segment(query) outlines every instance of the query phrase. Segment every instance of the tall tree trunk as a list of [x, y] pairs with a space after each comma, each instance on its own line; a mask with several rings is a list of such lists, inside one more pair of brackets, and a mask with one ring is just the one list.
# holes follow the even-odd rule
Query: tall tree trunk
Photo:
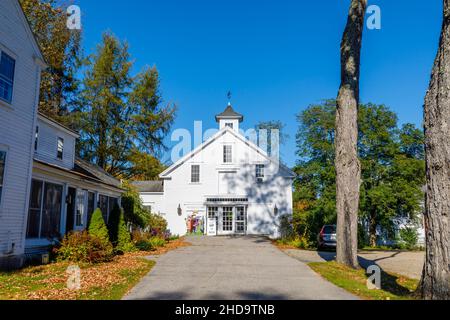
[[427, 184], [425, 207], [426, 253], [426, 259], [419, 289], [423, 299], [450, 299], [450, 228], [449, 224], [450, 208], [450, 74], [450, 0], [444, 0], [444, 16], [439, 47], [432, 74], [430, 85], [425, 100], [425, 136]]
[[358, 217], [361, 170], [357, 152], [358, 127], [357, 123], [359, 96], [360, 56], [365, 13], [368, 0], [351, 0], [347, 23], [341, 45], [341, 84], [337, 100], [336, 125], [336, 180], [337, 234], [337, 261], [348, 266], [355, 268], [359, 268], [357, 257], [357, 239]]

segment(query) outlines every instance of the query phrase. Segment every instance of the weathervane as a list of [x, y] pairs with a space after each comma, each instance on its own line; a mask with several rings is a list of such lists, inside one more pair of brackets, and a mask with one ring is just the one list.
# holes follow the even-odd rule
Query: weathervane
[[232, 95], [231, 91], [228, 91], [227, 95], [229, 103], [228, 101], [229, 106], [230, 104], [231, 106], [231, 101]]

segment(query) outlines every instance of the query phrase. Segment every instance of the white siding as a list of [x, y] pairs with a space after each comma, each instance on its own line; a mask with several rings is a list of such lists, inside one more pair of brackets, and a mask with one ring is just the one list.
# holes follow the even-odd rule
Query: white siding
[[[39, 117], [37, 124], [39, 128], [37, 150], [35, 153], [35, 159], [59, 166], [69, 169], [72, 169], [74, 165], [74, 160], [75, 144], [76, 140], [74, 136], [67, 133], [59, 128], [55, 125], [50, 124]], [[61, 160], [57, 158], [57, 144], [58, 138], [64, 138], [64, 146], [63, 159]]]
[[40, 70], [34, 59], [36, 52], [16, 0], [0, 0], [0, 48], [16, 60], [12, 105], [0, 101], [0, 145], [8, 150], [2, 201], [0, 205], [0, 258], [5, 255], [14, 243], [14, 255], [24, 254], [24, 230], [26, 226], [26, 221], [28, 205], [28, 193], [31, 176], [33, 134], [36, 115], [36, 107]]
[[[220, 178], [226, 172], [235, 174], [224, 175], [235, 178], [227, 180], [229, 195], [247, 197], [249, 202], [248, 213], [248, 226], [247, 230], [249, 234], [262, 234], [278, 237], [279, 217], [284, 214], [292, 214], [292, 180], [284, 169], [280, 168], [280, 170], [265, 157], [226, 130], [223, 135], [219, 137], [201, 151], [192, 157], [170, 174], [170, 179], [165, 180], [163, 201], [159, 206], [168, 222], [170, 230], [173, 234], [178, 234], [182, 235], [186, 233], [186, 218], [195, 211], [203, 215], [206, 210], [204, 203], [207, 197], [220, 195], [222, 190], [219, 190], [221, 185]], [[233, 145], [233, 164], [223, 164], [223, 145]], [[259, 185], [256, 181], [256, 174], [255, 170], [256, 164], [266, 164], [265, 181]], [[191, 164], [200, 165], [200, 183], [191, 183]], [[182, 211], [182, 216], [178, 215], [177, 209], [180, 204]], [[148, 196], [142, 195], [144, 202], [150, 202]], [[275, 205], [279, 209], [278, 216], [274, 214]]]
[[162, 215], [164, 214], [162, 206], [163, 200], [163, 193], [141, 193], [141, 198], [144, 206], [151, 206], [151, 209], [152, 213], [160, 214]]

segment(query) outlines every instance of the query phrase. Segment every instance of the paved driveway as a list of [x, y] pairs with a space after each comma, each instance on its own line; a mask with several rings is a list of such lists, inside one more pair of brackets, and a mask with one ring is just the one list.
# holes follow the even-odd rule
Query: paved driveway
[[[360, 251], [358, 254], [359, 262], [362, 267], [367, 268], [368, 266], [376, 264], [386, 271], [403, 275], [415, 279], [420, 279], [425, 259], [425, 252], [390, 251]], [[336, 255], [334, 252], [321, 252], [292, 249], [288, 249], [284, 251], [289, 255], [304, 263], [330, 261], [335, 259]]]
[[150, 273], [124, 298], [128, 300], [157, 299], [191, 300], [204, 299], [210, 300], [225, 299], [235, 300], [250, 299], [254, 300], [279, 299], [356, 299], [356, 297], [322, 279], [319, 275], [315, 274], [306, 264], [289, 256], [273, 246], [267, 239], [256, 237], [190, 237], [191, 246], [172, 251], [155, 259], [157, 263]]

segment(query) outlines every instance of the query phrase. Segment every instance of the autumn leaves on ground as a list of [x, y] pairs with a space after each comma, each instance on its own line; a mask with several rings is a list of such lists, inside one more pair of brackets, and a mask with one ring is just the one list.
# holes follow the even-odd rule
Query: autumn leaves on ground
[[81, 269], [81, 290], [71, 290], [67, 288], [67, 282], [69, 275], [66, 271], [69, 266], [77, 264], [67, 262], [54, 263], [43, 266], [29, 267], [19, 271], [6, 273], [0, 273], [0, 300], [119, 300], [145, 275], [151, 270], [155, 262], [145, 259], [145, 256], [154, 255], [161, 255], [171, 250], [190, 245], [182, 239], [170, 241], [164, 246], [148, 252], [143, 251], [117, 256], [110, 262], [97, 264], [78, 264]]

